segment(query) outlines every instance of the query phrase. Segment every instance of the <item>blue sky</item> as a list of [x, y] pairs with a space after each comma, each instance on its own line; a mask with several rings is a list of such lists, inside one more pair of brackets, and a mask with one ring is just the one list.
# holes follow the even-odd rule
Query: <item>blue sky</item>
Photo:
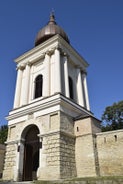
[[0, 125], [8, 123], [5, 118], [13, 107], [14, 94], [16, 79], [16, 66], [13, 60], [34, 47], [34, 42], [37, 32], [48, 22], [50, 13], [53, 9], [55, 13], [56, 21], [65, 31], [69, 37], [71, 44], [85, 59], [89, 63], [87, 79], [88, 83], [88, 87], [91, 110], [96, 117], [100, 119], [105, 107], [111, 105], [115, 102], [123, 100], [123, 86], [122, 82], [123, 78], [123, 1], [121, 0], [58, 0], [0, 0], [0, 95]]

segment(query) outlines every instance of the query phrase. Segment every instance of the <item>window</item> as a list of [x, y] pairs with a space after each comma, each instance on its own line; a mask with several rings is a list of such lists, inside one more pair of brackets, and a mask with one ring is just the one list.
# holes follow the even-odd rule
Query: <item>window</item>
[[43, 82], [43, 75], [38, 75], [35, 80], [35, 91], [34, 98], [37, 98], [42, 96], [42, 92]]
[[69, 75], [69, 87], [70, 97], [72, 100], [74, 96], [73, 95], [73, 81], [71, 77]]
[[79, 127], [77, 127], [77, 132], [79, 132]]
[[115, 141], [116, 143], [117, 139], [117, 135], [114, 135]]

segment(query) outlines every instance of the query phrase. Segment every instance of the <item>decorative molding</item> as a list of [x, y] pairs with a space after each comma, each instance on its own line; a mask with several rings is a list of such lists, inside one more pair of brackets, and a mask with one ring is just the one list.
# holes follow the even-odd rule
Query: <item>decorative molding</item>
[[36, 56], [31, 58], [29, 61], [32, 65], [33, 64], [40, 60], [41, 58], [42, 60], [45, 56], [45, 51], [44, 53], [40, 53], [42, 54], [37, 56], [36, 54]]
[[29, 61], [25, 64], [31, 67], [32, 65], [33, 64]]
[[83, 76], [84, 74], [86, 76], [87, 75], [87, 71], [81, 70]]
[[12, 141], [14, 140], [10, 141], [6, 141], [5, 144], [10, 145], [14, 144], [19, 145], [17, 144], [21, 141], [19, 140]]
[[50, 49], [44, 53], [50, 56], [53, 54], [54, 54], [55, 48], [52, 48]]
[[[9, 121], [22, 117], [27, 116], [30, 113], [34, 113], [39, 111], [41, 115], [41, 111], [45, 111], [47, 108], [47, 111], [45, 112], [50, 113], [55, 111], [54, 110], [54, 109], [59, 110], [59, 111], [65, 109], [67, 110], [68, 109], [75, 113], [72, 115], [76, 117], [83, 114], [83, 117], [86, 114], [92, 116], [94, 115], [89, 111], [73, 101], [70, 100], [72, 99], [67, 98], [61, 94], [59, 93], [52, 96], [44, 98], [45, 99], [40, 99], [39, 101], [33, 102], [27, 105], [20, 107], [16, 109], [15, 109], [9, 113], [9, 115], [6, 119]], [[48, 112], [48, 109], [50, 109], [50, 111]], [[26, 118], [28, 117], [24, 117]]]
[[42, 138], [42, 140], [44, 136], [45, 137], [56, 135], [60, 135], [61, 134], [66, 136], [69, 137], [75, 138], [75, 135], [72, 134], [64, 131], [59, 130], [61, 131], [55, 131], [44, 134], [39, 134], [38, 136]]
[[22, 64], [19, 64], [16, 69], [17, 70], [24, 70], [26, 65]]

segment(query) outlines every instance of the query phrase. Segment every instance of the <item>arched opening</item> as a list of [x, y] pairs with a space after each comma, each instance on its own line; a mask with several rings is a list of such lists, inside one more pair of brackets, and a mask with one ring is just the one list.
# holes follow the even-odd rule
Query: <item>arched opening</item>
[[43, 75], [38, 75], [35, 80], [35, 89], [34, 98], [37, 98], [42, 96], [43, 80]]
[[25, 134], [25, 140], [24, 149], [23, 166], [23, 181], [30, 181], [34, 179], [36, 179], [36, 173], [39, 166], [39, 140], [38, 133], [39, 135], [39, 130], [36, 125], [32, 125], [28, 127], [28, 129]]
[[69, 86], [70, 98], [73, 99], [74, 99], [73, 86], [73, 81], [71, 77], [69, 75]]

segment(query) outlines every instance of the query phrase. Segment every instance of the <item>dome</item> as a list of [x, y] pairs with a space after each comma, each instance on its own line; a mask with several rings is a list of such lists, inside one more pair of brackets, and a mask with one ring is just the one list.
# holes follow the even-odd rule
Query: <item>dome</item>
[[50, 19], [47, 25], [39, 31], [36, 37], [35, 42], [35, 46], [36, 46], [42, 43], [47, 40], [53, 36], [58, 34], [65, 40], [69, 43], [70, 43], [70, 42], [67, 35], [61, 27], [57, 25], [57, 23], [55, 21], [55, 15], [54, 17], [53, 12], [50, 16]]

